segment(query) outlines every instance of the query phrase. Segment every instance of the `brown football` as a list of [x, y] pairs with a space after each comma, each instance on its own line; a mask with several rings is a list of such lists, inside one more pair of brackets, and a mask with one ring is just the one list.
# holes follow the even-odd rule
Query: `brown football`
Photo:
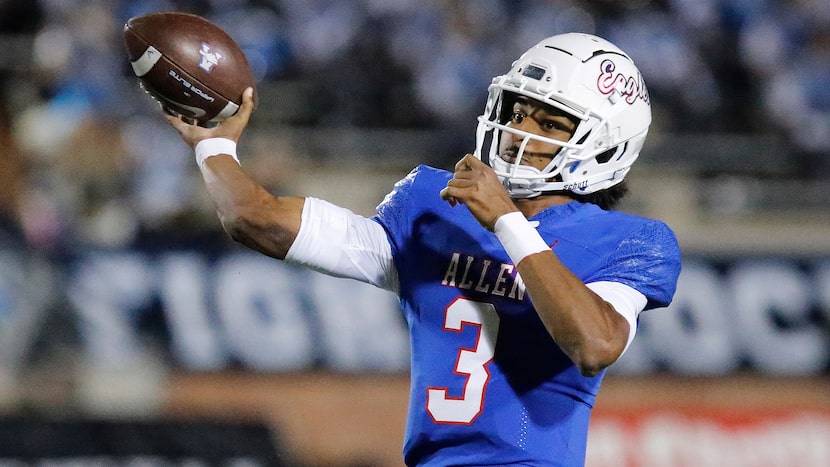
[[241, 97], [245, 88], [255, 86], [255, 80], [249, 64], [242, 50], [228, 34], [215, 24], [197, 15], [178, 12], [157, 12], [128, 19], [123, 32], [127, 53], [133, 69], [143, 88], [168, 110], [199, 122], [219, 122], [236, 113], [241, 103]]

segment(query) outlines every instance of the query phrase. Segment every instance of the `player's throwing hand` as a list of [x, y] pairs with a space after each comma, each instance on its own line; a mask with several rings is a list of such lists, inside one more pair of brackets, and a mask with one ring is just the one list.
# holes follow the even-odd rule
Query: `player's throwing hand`
[[453, 205], [464, 204], [484, 227], [492, 231], [496, 221], [501, 215], [518, 210], [492, 168], [471, 154], [467, 154], [456, 164], [453, 177], [440, 193], [441, 198]]
[[243, 93], [242, 103], [236, 114], [228, 118], [216, 126], [211, 128], [207, 128], [189, 123], [176, 116], [166, 113], [165, 117], [170, 123], [179, 133], [184, 141], [193, 148], [201, 140], [209, 138], [225, 138], [237, 142], [247, 125], [254, 108], [253, 93], [253, 88], [247, 88]]

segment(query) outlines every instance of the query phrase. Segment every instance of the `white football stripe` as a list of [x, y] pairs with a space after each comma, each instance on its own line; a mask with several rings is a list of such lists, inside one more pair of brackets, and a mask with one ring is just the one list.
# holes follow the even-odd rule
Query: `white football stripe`
[[187, 110], [193, 113], [194, 118], [199, 118], [203, 117], [207, 114], [206, 111], [200, 108], [183, 104], [168, 98], [163, 98], [168, 102], [174, 106], [173, 110], [176, 110], [175, 107], [179, 107], [181, 109]]
[[239, 105], [238, 105], [231, 101], [228, 101], [227, 105], [223, 109], [223, 110], [216, 115], [211, 121], [220, 121], [225, 119], [235, 114], [239, 110]]
[[144, 53], [136, 60], [131, 62], [132, 67], [136, 76], [139, 77], [143, 76], [151, 70], [161, 57], [161, 53], [157, 49], [152, 46], [148, 46]]

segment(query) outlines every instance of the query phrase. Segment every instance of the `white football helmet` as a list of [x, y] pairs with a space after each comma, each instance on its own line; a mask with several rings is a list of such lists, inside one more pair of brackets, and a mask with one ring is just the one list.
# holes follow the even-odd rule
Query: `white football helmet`
[[[493, 168], [513, 198], [531, 198], [550, 191], [568, 191], [581, 195], [588, 194], [608, 188], [621, 182], [638, 156], [644, 143], [651, 120], [651, 110], [648, 92], [640, 73], [629, 56], [610, 42], [591, 34], [569, 33], [550, 37], [538, 43], [514, 62], [509, 72], [492, 80], [484, 113], [478, 119], [475, 155]], [[515, 95], [525, 96], [565, 112], [578, 120], [573, 136], [566, 142], [549, 139], [507, 126]], [[533, 139], [562, 147], [543, 171], [521, 163], [525, 147]], [[500, 157], [513, 142], [513, 134], [522, 138], [517, 156], [510, 162]]]

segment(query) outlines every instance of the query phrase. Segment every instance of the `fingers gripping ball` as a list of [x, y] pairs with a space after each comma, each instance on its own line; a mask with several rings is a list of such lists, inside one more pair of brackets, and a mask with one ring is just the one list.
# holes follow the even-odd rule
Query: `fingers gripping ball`
[[256, 86], [253, 74], [244, 53], [234, 40], [222, 29], [200, 16], [176, 12], [162, 12], [133, 17], [125, 24], [123, 34], [128, 56], [135, 74], [139, 79], [143, 88], [168, 111], [200, 123], [219, 122], [235, 114], [239, 108], [244, 89]]

